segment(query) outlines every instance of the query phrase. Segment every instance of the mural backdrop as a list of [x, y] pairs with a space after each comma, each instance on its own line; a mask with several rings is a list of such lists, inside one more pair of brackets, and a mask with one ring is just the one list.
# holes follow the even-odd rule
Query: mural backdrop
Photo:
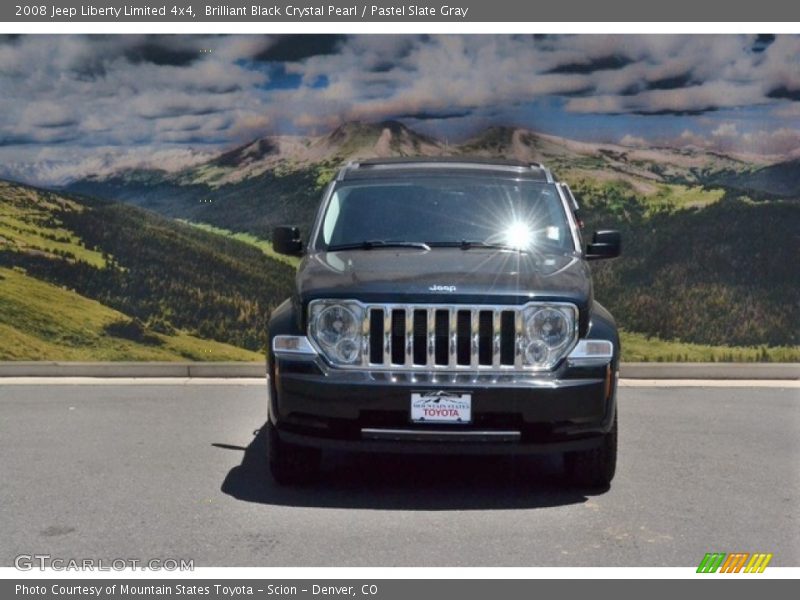
[[596, 297], [613, 311], [625, 331], [623, 349], [626, 360], [797, 360], [800, 356], [797, 324], [800, 211], [800, 36], [551, 35], [209, 36], [28, 36], [0, 36], [0, 338], [0, 359], [261, 359], [266, 314], [291, 291], [294, 263], [273, 253], [268, 239], [273, 225], [291, 223], [307, 228], [323, 187], [343, 162], [360, 157], [408, 155], [476, 155], [545, 162], [574, 189], [584, 211], [587, 229], [612, 226], [624, 231], [625, 257], [596, 267]]

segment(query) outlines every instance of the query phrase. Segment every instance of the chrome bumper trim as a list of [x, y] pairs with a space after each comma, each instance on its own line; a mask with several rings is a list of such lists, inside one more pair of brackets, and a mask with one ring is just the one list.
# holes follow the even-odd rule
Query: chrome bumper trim
[[362, 428], [362, 439], [402, 441], [429, 441], [456, 442], [460, 441], [469, 442], [519, 442], [522, 434], [518, 431], [465, 431], [421, 430]]

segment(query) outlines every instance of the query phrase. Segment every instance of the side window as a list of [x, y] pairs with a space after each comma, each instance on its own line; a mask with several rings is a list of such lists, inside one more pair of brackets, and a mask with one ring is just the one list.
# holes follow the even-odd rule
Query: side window
[[541, 190], [540, 195], [536, 203], [537, 209], [536, 221], [541, 224], [541, 229], [539, 233], [546, 240], [563, 247], [568, 245], [570, 236], [564, 216], [561, 201], [556, 190], [546, 187]]

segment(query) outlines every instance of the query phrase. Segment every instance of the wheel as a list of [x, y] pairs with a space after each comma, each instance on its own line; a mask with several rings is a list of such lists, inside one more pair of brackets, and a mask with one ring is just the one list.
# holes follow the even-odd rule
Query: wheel
[[565, 468], [569, 479], [575, 486], [593, 488], [607, 488], [610, 484], [614, 477], [616, 468], [618, 430], [616, 413], [611, 430], [603, 436], [603, 440], [600, 446], [587, 450], [564, 453]]
[[321, 460], [321, 450], [300, 446], [282, 441], [273, 425], [270, 422], [267, 426], [268, 456], [268, 461], [271, 474], [274, 480], [281, 485], [294, 485], [310, 483], [318, 478]]

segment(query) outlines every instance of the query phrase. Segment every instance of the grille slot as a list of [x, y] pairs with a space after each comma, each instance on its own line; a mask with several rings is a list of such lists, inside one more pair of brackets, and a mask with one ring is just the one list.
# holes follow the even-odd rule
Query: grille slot
[[444, 366], [448, 364], [449, 358], [449, 311], [445, 310], [435, 310], [435, 364]]
[[369, 362], [373, 364], [379, 364], [383, 363], [384, 315], [382, 309], [372, 309], [370, 312], [369, 350]]
[[413, 311], [413, 364], [418, 365], [426, 365], [428, 353], [427, 350], [427, 343], [428, 311], [418, 309]]
[[471, 315], [470, 311], [464, 310], [457, 311], [456, 356], [456, 363], [463, 366], [470, 364], [471, 354]]
[[500, 340], [500, 365], [514, 365], [515, 328], [516, 314], [512, 311], [503, 311], [501, 317]]
[[459, 370], [513, 369], [521, 366], [517, 348], [522, 331], [521, 307], [438, 305], [390, 305], [367, 305], [367, 317], [364, 324], [367, 346], [365, 365], [395, 369], [433, 368]]
[[493, 311], [482, 310], [479, 314], [478, 340], [478, 364], [484, 366], [492, 365], [493, 361], [494, 325], [494, 316]]
[[391, 363], [397, 365], [401, 365], [405, 364], [406, 319], [405, 309], [396, 309], [391, 312]]

